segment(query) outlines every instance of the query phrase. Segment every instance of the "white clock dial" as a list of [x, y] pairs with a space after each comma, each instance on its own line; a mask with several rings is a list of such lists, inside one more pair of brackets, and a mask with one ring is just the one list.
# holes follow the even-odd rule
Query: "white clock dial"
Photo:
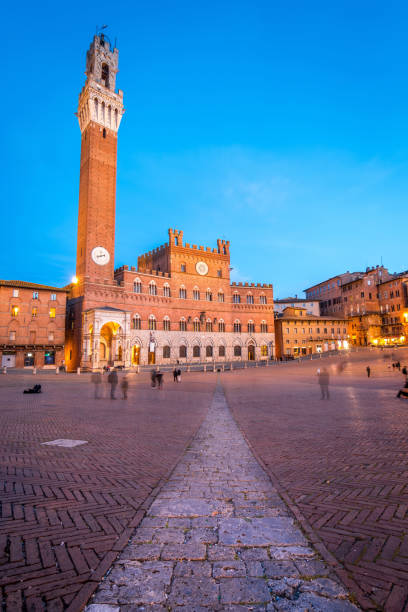
[[196, 270], [198, 274], [202, 275], [206, 275], [208, 272], [208, 265], [204, 262], [201, 261], [196, 264]]
[[96, 246], [92, 251], [91, 256], [94, 262], [99, 265], [103, 265], [107, 264], [110, 260], [110, 255], [108, 251], [103, 247], [101, 246]]

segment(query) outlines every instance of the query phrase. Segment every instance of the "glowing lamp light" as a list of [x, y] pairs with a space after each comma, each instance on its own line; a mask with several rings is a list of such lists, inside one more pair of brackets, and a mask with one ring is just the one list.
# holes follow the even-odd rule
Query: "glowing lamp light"
[[77, 284], [79, 280], [77, 276], [73, 276], [72, 278], [72, 282], [73, 284]]

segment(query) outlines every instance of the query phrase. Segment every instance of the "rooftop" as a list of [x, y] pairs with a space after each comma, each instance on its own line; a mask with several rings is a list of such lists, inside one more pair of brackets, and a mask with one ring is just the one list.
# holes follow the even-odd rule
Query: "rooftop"
[[20, 288], [37, 289], [48, 290], [58, 292], [62, 292], [67, 293], [69, 289], [35, 283], [28, 282], [19, 280], [0, 280], [0, 286], [6, 286]]

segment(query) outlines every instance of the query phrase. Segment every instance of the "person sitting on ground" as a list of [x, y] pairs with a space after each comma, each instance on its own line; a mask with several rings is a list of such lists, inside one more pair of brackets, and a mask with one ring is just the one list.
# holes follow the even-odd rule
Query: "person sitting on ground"
[[27, 389], [23, 391], [24, 394], [41, 393], [41, 385], [39, 384], [35, 384], [34, 387]]

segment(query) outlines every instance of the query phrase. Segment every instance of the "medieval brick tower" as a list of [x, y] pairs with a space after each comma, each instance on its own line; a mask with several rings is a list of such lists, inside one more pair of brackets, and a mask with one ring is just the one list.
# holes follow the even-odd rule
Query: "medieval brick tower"
[[123, 112], [123, 92], [115, 93], [116, 74], [118, 70], [118, 49], [112, 49], [104, 34], [95, 35], [87, 54], [86, 63], [87, 80], [80, 94], [77, 114], [82, 136], [81, 147], [79, 205], [76, 274], [80, 283], [86, 280], [101, 282], [114, 279], [114, 247], [117, 151], [117, 134]]

